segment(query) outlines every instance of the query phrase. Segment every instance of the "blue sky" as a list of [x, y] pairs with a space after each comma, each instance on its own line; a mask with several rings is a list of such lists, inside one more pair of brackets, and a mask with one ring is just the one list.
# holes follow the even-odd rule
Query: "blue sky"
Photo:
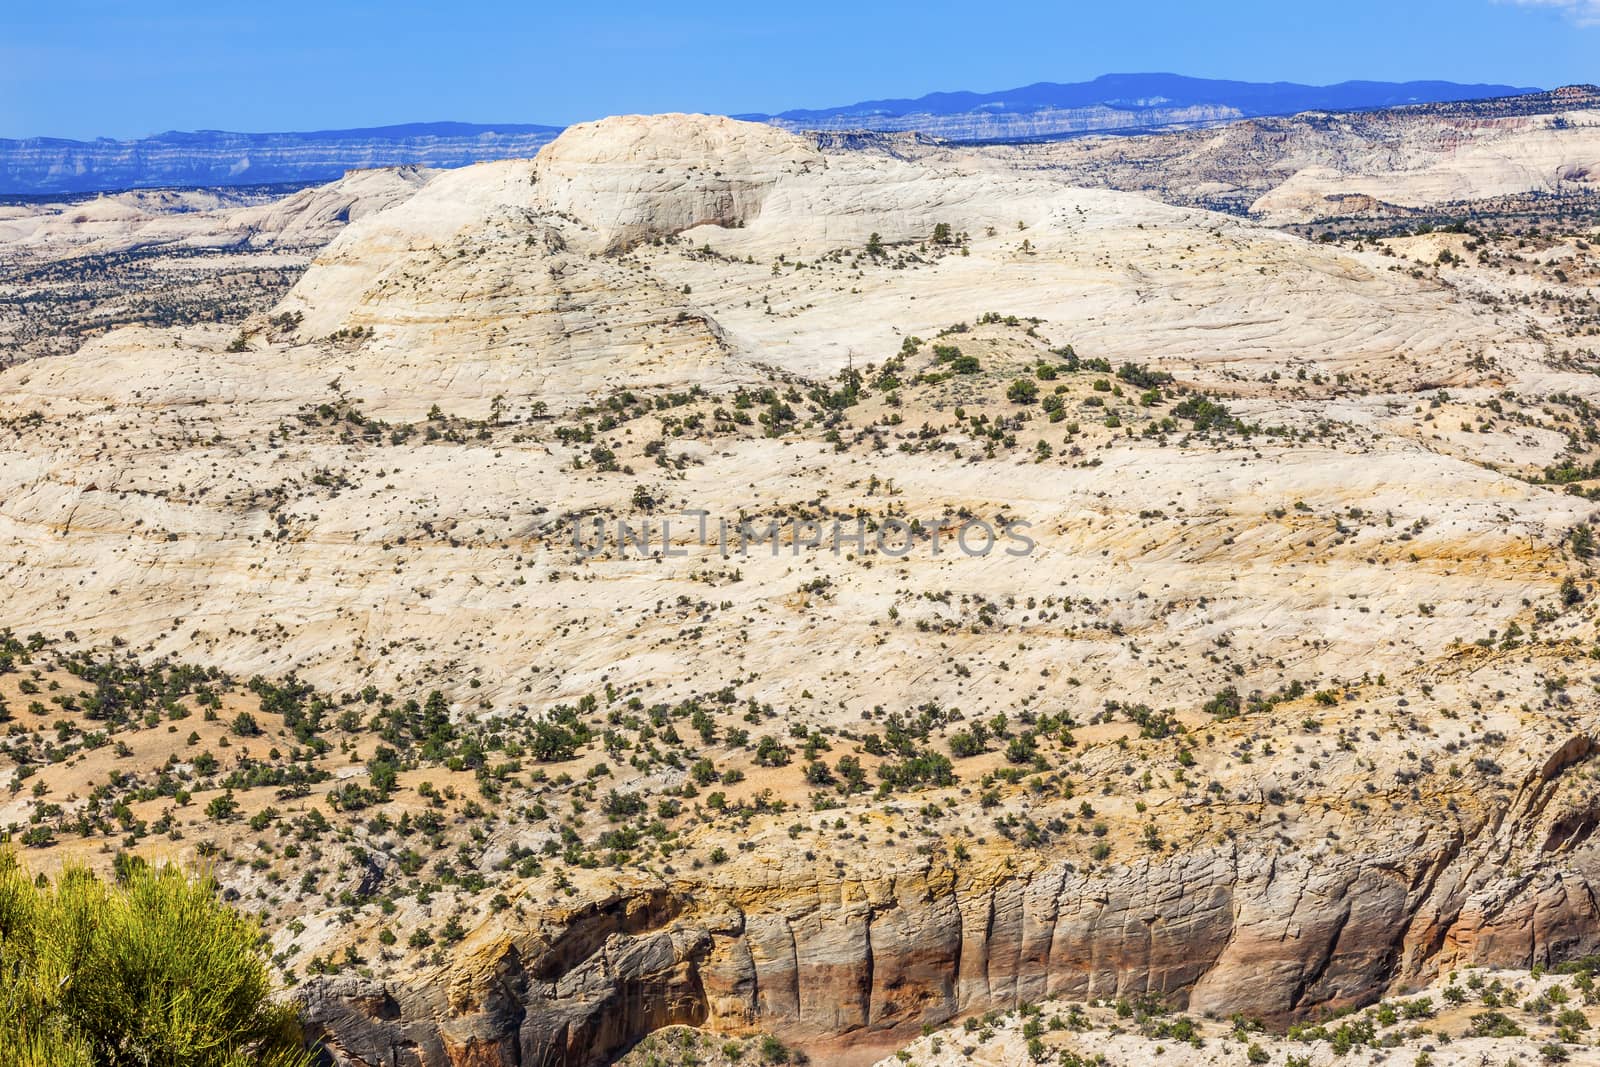
[[1132, 0], [875, 4], [829, 0], [779, 5], [752, 0], [687, 4], [473, 0], [321, 0], [189, 0], [7, 0], [0, 21], [0, 136], [132, 137], [168, 129], [314, 129], [434, 120], [565, 123], [625, 111], [771, 111], [949, 89], [995, 90], [1038, 81], [1075, 81], [1110, 72], [1164, 71], [1209, 77], [1324, 83], [1349, 79], [1437, 79], [1547, 86], [1600, 79], [1600, 0]]

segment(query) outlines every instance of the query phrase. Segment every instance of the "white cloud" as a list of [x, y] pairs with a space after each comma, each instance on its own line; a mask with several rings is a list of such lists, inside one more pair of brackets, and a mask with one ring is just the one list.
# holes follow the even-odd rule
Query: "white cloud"
[[1513, 4], [1517, 6], [1559, 9], [1579, 26], [1600, 26], [1600, 0], [1498, 0], [1498, 2]]

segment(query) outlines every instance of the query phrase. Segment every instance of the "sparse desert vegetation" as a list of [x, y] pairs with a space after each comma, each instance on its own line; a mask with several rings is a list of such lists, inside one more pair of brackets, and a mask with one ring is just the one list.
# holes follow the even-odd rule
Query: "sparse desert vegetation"
[[[367, 175], [275, 208], [279, 234], [304, 223], [328, 242], [240, 251], [39, 251], [21, 299], [46, 301], [87, 262], [115, 293], [128, 275], [240, 255], [243, 274], [181, 285], [193, 308], [100, 335], [74, 289], [42, 333], [62, 343], [0, 373], [0, 821], [15, 898], [58, 909], [67, 894], [175, 893], [211, 917], [246, 969], [334, 1063], [887, 1063], [1234, 1064], [1554, 1062], [1594, 1055], [1589, 957], [1600, 950], [1596, 700], [1600, 690], [1600, 447], [1594, 305], [1600, 238], [1588, 217], [1498, 189], [1500, 214], [1444, 202], [1358, 213], [1343, 199], [1293, 221], [1219, 213], [1170, 188], [1084, 188], [1083, 145], [829, 149], [775, 128], [708, 117], [634, 117], [576, 126], [539, 156], [434, 175]], [[193, 228], [235, 232], [237, 204]], [[1408, 114], [1399, 132], [1461, 115]]]

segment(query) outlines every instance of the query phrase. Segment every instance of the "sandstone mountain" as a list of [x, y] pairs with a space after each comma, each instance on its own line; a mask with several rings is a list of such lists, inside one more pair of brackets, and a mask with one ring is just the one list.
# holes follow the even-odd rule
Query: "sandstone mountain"
[[[40, 866], [131, 851], [203, 861], [269, 926], [276, 965], [335, 1063], [600, 1065], [668, 1026], [773, 1038], [822, 1062], [867, 1063], [951, 1021], [1056, 1000], [1109, 999], [1286, 1025], [1449, 982], [1453, 968], [1576, 965], [1600, 950], [1594, 529], [1600, 495], [1594, 233], [1470, 231], [1308, 241], [1257, 219], [1084, 183], [1058, 152], [825, 142], [723, 117], [627, 116], [573, 127], [534, 158], [481, 164], [432, 177], [343, 225], [275, 304], [236, 323], [124, 328], [0, 373], [0, 719], [1, 815]], [[1027, 535], [961, 552], [973, 523]]]

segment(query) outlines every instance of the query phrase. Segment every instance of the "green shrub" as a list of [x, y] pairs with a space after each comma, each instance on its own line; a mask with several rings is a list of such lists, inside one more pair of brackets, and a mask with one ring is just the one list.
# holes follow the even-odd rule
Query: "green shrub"
[[759, 1052], [763, 1063], [770, 1064], [784, 1064], [789, 1062], [791, 1058], [790, 1050], [777, 1037], [770, 1035], [763, 1035], [759, 1043]]
[[192, 878], [171, 865], [158, 870], [134, 863], [124, 865], [119, 883], [104, 883], [84, 868], [68, 868], [52, 883], [30, 879], [10, 852], [0, 852], [0, 1063], [24, 1067], [308, 1067], [314, 1059], [303, 1047], [294, 1010], [269, 1000], [270, 983], [256, 924], [221, 903], [210, 880]]
[[1520, 1036], [1524, 1035], [1524, 1030], [1503, 1013], [1496, 1011], [1489, 1011], [1472, 1016], [1471, 1021], [1473, 1035], [1481, 1037], [1494, 1037], [1499, 1038]]
[[1033, 381], [1019, 377], [1011, 383], [1007, 390], [1007, 397], [1013, 402], [1019, 404], [1033, 404], [1038, 397], [1038, 387]]

